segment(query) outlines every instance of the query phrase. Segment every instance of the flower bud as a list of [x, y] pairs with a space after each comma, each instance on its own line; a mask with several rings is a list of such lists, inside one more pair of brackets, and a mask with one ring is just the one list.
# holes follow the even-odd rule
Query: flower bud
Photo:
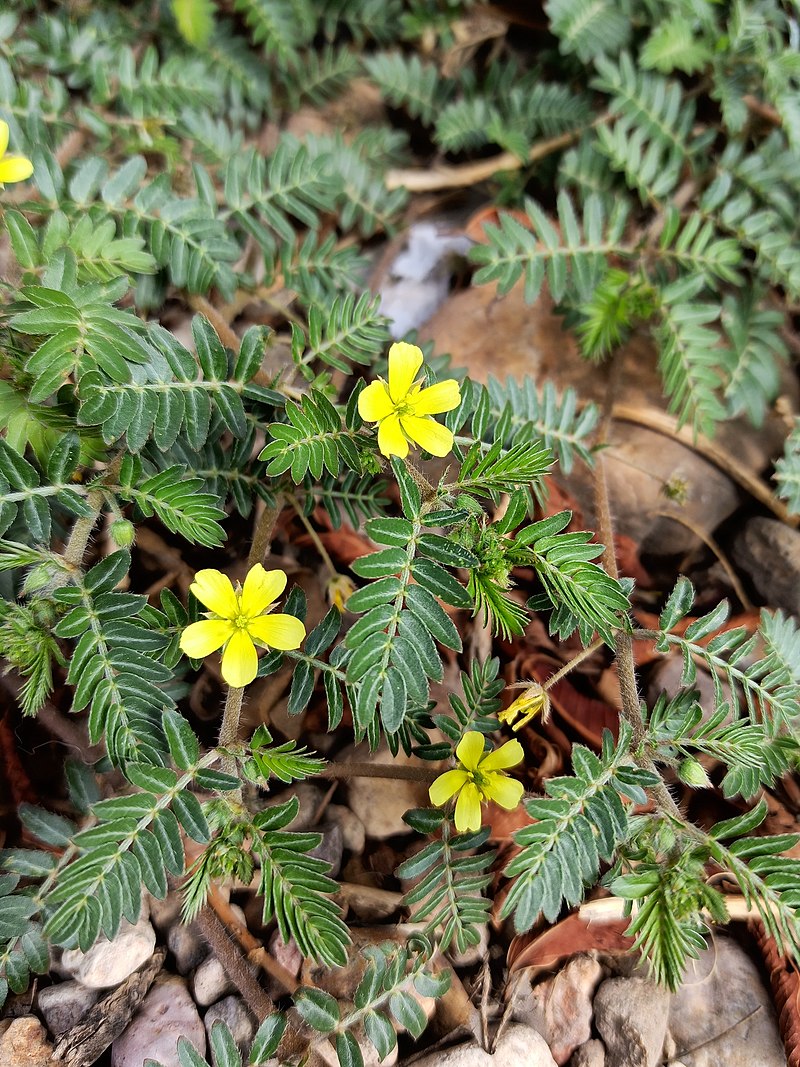
[[133, 544], [135, 539], [135, 527], [128, 519], [117, 519], [111, 525], [109, 529], [110, 536], [118, 547], [124, 549], [130, 548]]
[[686, 784], [695, 788], [709, 788], [712, 784], [705, 770], [700, 762], [694, 757], [687, 757], [678, 765], [678, 777]]

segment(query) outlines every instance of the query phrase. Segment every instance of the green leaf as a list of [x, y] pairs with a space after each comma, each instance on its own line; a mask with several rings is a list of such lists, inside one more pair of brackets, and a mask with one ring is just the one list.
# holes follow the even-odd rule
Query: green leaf
[[249, 1063], [253, 1067], [262, 1067], [274, 1055], [277, 1050], [286, 1027], [286, 1017], [281, 1013], [276, 1012], [267, 1016], [257, 1030], [250, 1050]]
[[295, 1005], [299, 1013], [306, 1023], [321, 1033], [328, 1033], [336, 1028], [340, 1021], [341, 1016], [337, 1001], [329, 994], [319, 989], [302, 989], [295, 999]]
[[389, 1004], [392, 1014], [398, 1023], [406, 1029], [415, 1038], [420, 1037], [427, 1025], [427, 1020], [424, 1010], [417, 1000], [410, 994], [401, 990], [396, 992], [390, 997]]
[[336, 1049], [339, 1060], [340, 1067], [364, 1067], [364, 1060], [360, 1049], [358, 1043], [352, 1033], [347, 1031], [338, 1034], [336, 1040]]

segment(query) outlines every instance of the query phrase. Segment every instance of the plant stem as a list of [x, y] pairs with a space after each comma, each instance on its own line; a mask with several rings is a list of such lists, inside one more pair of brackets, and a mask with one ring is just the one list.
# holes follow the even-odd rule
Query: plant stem
[[[229, 685], [217, 745], [221, 748], [229, 749], [235, 746], [238, 740], [239, 725], [244, 693], [244, 688], [236, 688]], [[236, 759], [232, 756], [224, 755], [221, 760], [221, 767], [224, 773], [236, 775]], [[241, 790], [236, 798], [241, 802]]]
[[329, 764], [314, 776], [344, 780], [360, 777], [392, 779], [414, 781], [430, 784], [440, 775], [441, 771], [415, 767], [380, 764], [354, 763], [335, 763]]
[[[631, 727], [633, 758], [640, 768], [658, 773], [652, 760], [646, 753], [647, 733], [642, 718], [637, 687], [631, 635], [620, 628], [616, 633], [615, 642], [616, 659], [621, 699], [620, 717]], [[600, 449], [597, 455], [594, 483], [596, 516], [599, 535], [604, 545], [603, 564], [607, 572], [617, 580], [619, 576], [615, 553], [613, 532], [604, 462], [604, 451]], [[608, 381], [603, 416], [598, 437], [598, 445], [605, 444], [612, 420], [613, 400], [620, 379], [622, 363], [619, 357], [613, 363]], [[655, 803], [663, 815], [686, 826], [686, 821], [667, 787], [660, 781], [651, 791]]]
[[603, 638], [599, 638], [579, 652], [566, 663], [555, 673], [546, 680], [542, 685], [543, 690], [548, 690], [569, 673], [583, 661], [588, 658], [605, 645]]
[[268, 553], [275, 525], [283, 507], [283, 498], [282, 494], [277, 494], [274, 505], [265, 507], [257, 523], [248, 557], [248, 569], [262, 562]]
[[286, 499], [293, 507], [327, 568], [331, 578], [338, 577], [338, 572], [335, 567], [330, 556], [320, 538], [316, 530], [314, 529], [299, 503], [293, 495], [287, 494]]

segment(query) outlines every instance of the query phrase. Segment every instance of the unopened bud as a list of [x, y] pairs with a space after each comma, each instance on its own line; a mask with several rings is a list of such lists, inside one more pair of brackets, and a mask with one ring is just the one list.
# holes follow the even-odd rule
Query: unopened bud
[[124, 549], [129, 548], [134, 544], [136, 530], [133, 523], [125, 519], [117, 519], [111, 525], [109, 529], [110, 536], [118, 547]]
[[695, 788], [709, 788], [712, 784], [702, 764], [694, 757], [687, 757], [678, 765], [678, 777], [686, 784]]

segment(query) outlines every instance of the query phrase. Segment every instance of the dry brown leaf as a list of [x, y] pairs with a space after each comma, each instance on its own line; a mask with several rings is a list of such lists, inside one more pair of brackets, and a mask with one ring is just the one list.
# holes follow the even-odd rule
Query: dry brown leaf
[[788, 1067], [800, 1067], [800, 977], [793, 963], [780, 953], [773, 938], [768, 935], [760, 921], [754, 920], [749, 923], [749, 927], [755, 938], [760, 950], [770, 979], [780, 1030], [786, 1053]]
[[634, 939], [624, 935], [630, 919], [615, 919], [608, 922], [591, 922], [575, 912], [540, 934], [526, 934], [515, 937], [509, 947], [507, 957], [508, 973], [513, 973], [527, 967], [547, 968], [577, 954], [595, 951], [607, 953], [626, 954], [633, 950]]

